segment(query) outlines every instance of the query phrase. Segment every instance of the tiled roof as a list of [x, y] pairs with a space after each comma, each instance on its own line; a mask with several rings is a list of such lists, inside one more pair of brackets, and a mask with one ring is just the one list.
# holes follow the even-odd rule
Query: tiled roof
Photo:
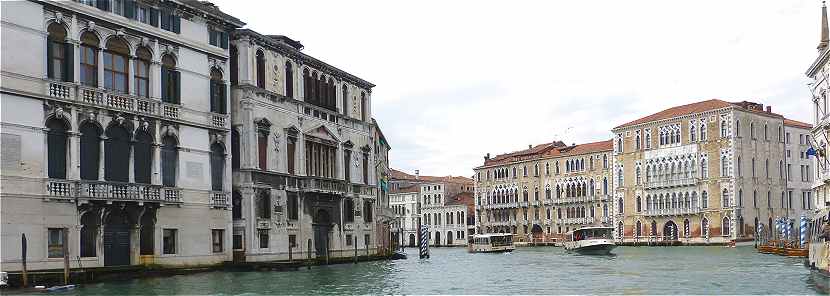
[[566, 156], [586, 154], [604, 151], [609, 151], [613, 149], [613, 143], [611, 139], [603, 141], [567, 146], [560, 141], [535, 146], [530, 149], [499, 155], [486, 161], [484, 166], [489, 166], [530, 159], [536, 159], [544, 157]]
[[467, 183], [472, 184], [473, 180], [469, 178], [461, 176], [429, 176], [421, 175], [417, 176], [410, 174], [394, 169], [390, 168], [390, 175], [391, 179], [396, 180], [406, 180], [422, 182], [447, 183]]
[[704, 101], [669, 108], [661, 111], [635, 120], [618, 126], [613, 129], [617, 129], [636, 125], [648, 122], [655, 121], [677, 117], [690, 114], [699, 113], [707, 111], [730, 107], [735, 107], [743, 109], [744, 111], [768, 115], [776, 117], [783, 117], [777, 113], [765, 112], [763, 109], [763, 105], [752, 102], [745, 101], [739, 102], [728, 102], [717, 99], [712, 99]]
[[474, 197], [472, 193], [470, 192], [461, 192], [450, 198], [446, 201], [446, 205], [464, 205], [469, 206], [474, 204]]
[[798, 127], [796, 128], [812, 129], [813, 127], [813, 125], [806, 123], [794, 120], [788, 119], [785, 118], [784, 121], [785, 126]]

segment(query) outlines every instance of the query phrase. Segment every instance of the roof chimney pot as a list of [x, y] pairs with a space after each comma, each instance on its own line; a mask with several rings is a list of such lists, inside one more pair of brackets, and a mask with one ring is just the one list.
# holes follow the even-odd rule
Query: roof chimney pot
[[766, 112], [768, 113], [772, 113], [772, 108], [771, 106], [767, 106], [766, 108]]
[[419, 178], [419, 170], [415, 170], [415, 175], [417, 181]]

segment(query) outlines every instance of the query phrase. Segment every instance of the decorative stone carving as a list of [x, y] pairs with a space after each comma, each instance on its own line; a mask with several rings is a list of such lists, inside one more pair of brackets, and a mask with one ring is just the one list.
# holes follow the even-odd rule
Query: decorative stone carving
[[87, 29], [90, 30], [95, 30], [96, 26], [95, 22], [93, 21], [88, 21], [87, 25]]

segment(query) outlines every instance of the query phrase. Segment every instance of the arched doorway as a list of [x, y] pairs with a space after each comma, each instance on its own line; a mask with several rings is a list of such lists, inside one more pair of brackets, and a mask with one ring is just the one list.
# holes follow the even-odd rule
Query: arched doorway
[[416, 245], [416, 238], [415, 234], [410, 234], [409, 237], [409, 241], [408, 246], [411, 247], [415, 247]]
[[313, 220], [314, 240], [315, 251], [317, 256], [326, 256], [329, 248], [329, 233], [331, 229], [331, 219], [329, 213], [325, 210], [321, 209], [316, 212]]
[[447, 234], [447, 239], [446, 244], [448, 245], [452, 245], [453, 243], [453, 236], [452, 231], [448, 231]]
[[663, 232], [663, 236], [664, 240], [669, 240], [673, 241], [678, 239], [678, 229], [676, 224], [672, 221], [668, 221], [664, 226]]
[[534, 224], [531, 230], [531, 234], [534, 241], [541, 240], [542, 240], [543, 235], [543, 231], [542, 227], [537, 224]]
[[441, 244], [440, 235], [441, 235], [440, 232], [435, 232], [435, 236], [433, 245], [438, 246], [442, 245]]
[[131, 261], [130, 248], [131, 244], [130, 239], [130, 231], [131, 227], [128, 218], [127, 211], [117, 207], [113, 207], [105, 219], [105, 223], [103, 239], [104, 249], [104, 265], [109, 266], [130, 265]]

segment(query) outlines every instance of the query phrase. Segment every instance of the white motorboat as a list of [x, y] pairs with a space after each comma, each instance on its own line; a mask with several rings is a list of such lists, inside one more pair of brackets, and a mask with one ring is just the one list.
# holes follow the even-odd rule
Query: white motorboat
[[474, 253], [487, 253], [508, 252], [512, 252], [515, 248], [513, 244], [513, 235], [509, 233], [493, 233], [489, 234], [475, 234], [469, 244], [469, 252]]
[[587, 255], [608, 255], [616, 246], [612, 237], [613, 227], [597, 226], [599, 227], [585, 227], [577, 229], [567, 233], [567, 239], [563, 244], [564, 248], [569, 251]]

